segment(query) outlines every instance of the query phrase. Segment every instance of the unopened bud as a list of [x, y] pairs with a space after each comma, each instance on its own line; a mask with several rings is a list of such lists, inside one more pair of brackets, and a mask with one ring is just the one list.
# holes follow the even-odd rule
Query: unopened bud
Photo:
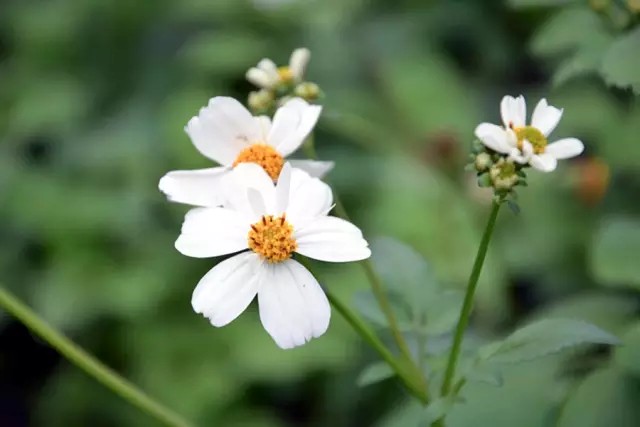
[[272, 107], [274, 100], [274, 96], [272, 92], [263, 88], [262, 90], [250, 92], [248, 100], [248, 104], [251, 110], [255, 112], [261, 112], [268, 111]]
[[312, 101], [317, 99], [320, 94], [320, 89], [318, 85], [314, 83], [310, 82], [304, 82], [297, 85], [294, 92], [296, 96], [300, 97], [308, 101]]
[[518, 182], [519, 178], [513, 161], [502, 158], [490, 168], [489, 174], [494, 187], [497, 190], [511, 190]]
[[479, 172], [483, 172], [490, 168], [492, 164], [492, 160], [490, 155], [487, 153], [479, 153], [475, 158], [474, 165], [477, 171]]

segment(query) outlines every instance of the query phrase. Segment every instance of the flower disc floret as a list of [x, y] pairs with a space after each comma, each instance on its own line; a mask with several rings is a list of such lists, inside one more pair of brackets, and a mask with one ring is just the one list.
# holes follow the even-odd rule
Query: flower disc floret
[[529, 141], [529, 142], [533, 148], [533, 152], [536, 154], [540, 154], [544, 153], [548, 142], [544, 134], [538, 129], [532, 126], [526, 126], [522, 127], [512, 128], [517, 138], [517, 146], [519, 150], [523, 151], [523, 145], [525, 140]]
[[248, 235], [248, 245], [251, 250], [258, 254], [269, 263], [278, 263], [286, 260], [290, 258], [292, 253], [297, 249], [297, 243], [293, 235], [293, 226], [286, 221], [285, 215], [280, 216], [264, 215], [261, 220], [252, 225]]
[[255, 163], [260, 165], [274, 181], [278, 178], [284, 164], [284, 159], [282, 155], [277, 152], [275, 148], [268, 144], [258, 143], [259, 144], [254, 144], [242, 150], [238, 155], [233, 164], [234, 167], [241, 163]]

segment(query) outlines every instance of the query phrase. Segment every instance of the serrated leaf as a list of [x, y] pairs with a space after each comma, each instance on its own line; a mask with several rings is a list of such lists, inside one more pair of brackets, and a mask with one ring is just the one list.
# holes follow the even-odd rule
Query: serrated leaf
[[604, 224], [596, 235], [593, 246], [591, 260], [593, 273], [597, 280], [608, 286], [628, 286], [640, 289], [640, 264], [637, 257], [640, 252], [640, 221], [630, 218], [612, 218]]
[[479, 359], [496, 363], [518, 363], [533, 360], [556, 353], [568, 348], [583, 344], [600, 344], [615, 345], [619, 344], [619, 339], [594, 325], [582, 321], [570, 319], [544, 319], [519, 329], [502, 341], [492, 343], [479, 349]]
[[393, 377], [395, 373], [392, 369], [387, 363], [380, 361], [371, 364], [365, 367], [358, 376], [356, 382], [359, 387], [363, 387], [374, 384]]
[[636, 94], [640, 94], [640, 27], [620, 37], [613, 42], [607, 51], [603, 59], [601, 70], [601, 74], [607, 83], [622, 88], [631, 88]]

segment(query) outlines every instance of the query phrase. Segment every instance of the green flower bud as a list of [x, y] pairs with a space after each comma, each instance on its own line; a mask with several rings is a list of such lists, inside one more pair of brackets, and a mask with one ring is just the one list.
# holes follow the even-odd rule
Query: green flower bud
[[516, 167], [513, 161], [502, 158], [490, 168], [489, 174], [494, 188], [499, 191], [509, 191], [518, 183], [519, 179], [516, 169]]
[[479, 172], [483, 172], [490, 168], [492, 164], [492, 160], [490, 155], [487, 153], [479, 153], [475, 158], [474, 163], [475, 169]]
[[314, 83], [310, 82], [305, 82], [298, 84], [295, 88], [294, 92], [296, 96], [300, 97], [308, 101], [312, 101], [317, 99], [320, 94], [320, 89], [318, 85]]
[[272, 108], [274, 101], [274, 95], [270, 90], [262, 89], [262, 90], [250, 92], [248, 100], [248, 104], [251, 110], [255, 112], [264, 112], [268, 111]]

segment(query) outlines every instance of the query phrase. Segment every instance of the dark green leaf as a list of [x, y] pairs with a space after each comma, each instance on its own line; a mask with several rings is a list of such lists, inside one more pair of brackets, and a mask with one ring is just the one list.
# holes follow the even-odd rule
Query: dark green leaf
[[543, 319], [543, 320], [530, 324], [516, 331], [502, 341], [492, 343], [480, 349], [479, 355], [482, 360], [489, 360], [494, 363], [518, 363], [533, 360], [556, 353], [568, 348], [583, 344], [601, 344], [616, 345], [620, 342], [615, 336], [591, 324], [582, 321], [569, 319]]

